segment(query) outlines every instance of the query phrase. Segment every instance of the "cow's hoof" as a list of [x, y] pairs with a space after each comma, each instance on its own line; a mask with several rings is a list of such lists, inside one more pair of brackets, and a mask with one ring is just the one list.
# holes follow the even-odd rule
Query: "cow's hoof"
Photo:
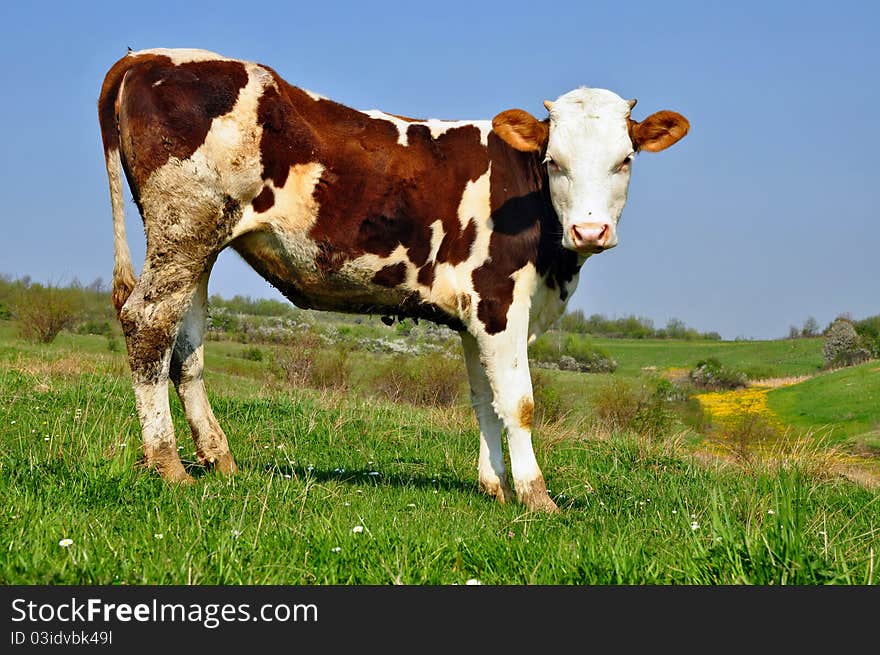
[[191, 484], [195, 481], [186, 471], [179, 459], [177, 462], [153, 462], [150, 466], [159, 473], [164, 481], [174, 484], [182, 484], [186, 485]]
[[559, 513], [559, 508], [549, 496], [546, 490], [546, 486], [542, 477], [527, 483], [517, 486], [517, 499], [530, 510], [552, 513]]
[[480, 482], [480, 487], [481, 491], [494, 498], [500, 504], [505, 504], [513, 501], [516, 497], [506, 480], [496, 481], [490, 482]]
[[148, 468], [155, 470], [166, 482], [177, 484], [189, 484], [194, 482], [193, 478], [187, 473], [181, 462], [176, 449], [173, 444], [164, 444], [156, 448], [148, 449], [145, 454], [144, 461], [144, 465]]
[[550, 513], [559, 513], [560, 511], [558, 507], [552, 499], [546, 493], [542, 496], [534, 496], [523, 498], [522, 501], [531, 511], [540, 511]]
[[238, 468], [232, 454], [228, 452], [213, 458], [199, 457], [204, 466], [208, 467], [224, 475], [233, 475], [238, 472]]

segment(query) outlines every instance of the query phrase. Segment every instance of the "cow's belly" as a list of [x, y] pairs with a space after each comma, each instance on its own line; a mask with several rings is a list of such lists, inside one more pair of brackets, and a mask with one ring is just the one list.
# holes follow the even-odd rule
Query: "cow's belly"
[[[368, 313], [421, 318], [457, 327], [458, 318], [430, 301], [427, 294], [414, 281], [415, 273], [398, 266], [404, 259], [393, 254], [389, 257], [380, 259], [373, 255], [368, 255], [328, 268], [323, 262], [329, 255], [304, 234], [293, 234], [267, 229], [242, 235], [232, 243], [235, 250], [260, 274], [298, 307], [353, 313]], [[390, 269], [402, 278], [398, 284], [390, 285], [394, 280], [380, 276], [384, 283], [376, 283], [377, 272]]]

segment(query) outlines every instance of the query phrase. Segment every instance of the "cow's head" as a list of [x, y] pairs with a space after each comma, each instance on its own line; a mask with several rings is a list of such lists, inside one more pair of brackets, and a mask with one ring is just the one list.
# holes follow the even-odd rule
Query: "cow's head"
[[605, 89], [579, 88], [545, 104], [550, 118], [540, 121], [524, 110], [514, 109], [499, 113], [493, 120], [493, 128], [497, 135], [518, 151], [539, 153], [548, 171], [551, 200], [562, 224], [562, 246], [586, 255], [596, 253], [617, 245], [617, 224], [626, 201], [633, 158], [638, 151], [657, 152], [670, 146], [687, 134], [690, 125], [685, 117], [672, 111], [658, 111], [639, 123], [629, 117], [636, 100], [625, 100]]

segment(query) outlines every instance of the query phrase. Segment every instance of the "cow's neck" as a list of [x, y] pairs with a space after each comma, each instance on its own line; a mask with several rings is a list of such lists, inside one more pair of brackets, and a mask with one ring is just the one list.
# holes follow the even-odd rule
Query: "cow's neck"
[[539, 336], [556, 322], [563, 314], [568, 302], [577, 286], [580, 269], [586, 259], [573, 251], [563, 248], [561, 223], [551, 201], [547, 174], [540, 158], [536, 156], [534, 176], [537, 191], [541, 198], [540, 231], [536, 268], [538, 273], [538, 280], [532, 298], [529, 332], [534, 337]]

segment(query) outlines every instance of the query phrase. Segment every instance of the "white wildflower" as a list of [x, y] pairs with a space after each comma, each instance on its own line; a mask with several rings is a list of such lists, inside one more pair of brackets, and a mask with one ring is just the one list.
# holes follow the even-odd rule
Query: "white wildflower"
[[63, 548], [66, 548], [70, 547], [74, 543], [72, 539], [68, 538], [64, 538], [60, 540], [58, 545]]
[[356, 534], [361, 533], [364, 531], [364, 526], [360, 525], [357, 525], [352, 528], [352, 532]]

